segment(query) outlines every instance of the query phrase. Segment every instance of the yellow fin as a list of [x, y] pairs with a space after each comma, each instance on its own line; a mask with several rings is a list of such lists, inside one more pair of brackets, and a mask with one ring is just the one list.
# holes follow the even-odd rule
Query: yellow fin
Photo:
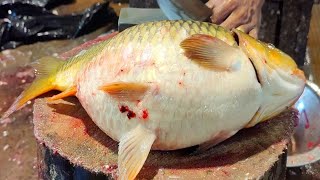
[[228, 71], [234, 69], [234, 65], [238, 64], [237, 56], [239, 56], [239, 49], [235, 47], [229, 45], [223, 41], [218, 38], [212, 36], [201, 34], [196, 34], [184, 40], [180, 43], [181, 48], [184, 50], [184, 54], [190, 59], [201, 66], [206, 68], [212, 70]]
[[60, 93], [49, 98], [47, 99], [50, 101], [52, 101], [64, 98], [69, 96], [73, 96], [77, 93], [77, 89], [76, 86], [73, 86]]
[[40, 59], [34, 63], [32, 63], [32, 65], [35, 69], [36, 75], [37, 73], [37, 78], [33, 81], [31, 85], [24, 90], [16, 99], [9, 109], [5, 112], [1, 119], [7, 118], [10, 115], [17, 110], [21, 108], [24, 104], [30, 100], [55, 88], [54, 82], [55, 78], [55, 76], [59, 67], [63, 62], [62, 60], [56, 58], [50, 57], [45, 57]]
[[136, 177], [143, 166], [151, 149], [152, 145], [156, 138], [155, 134], [144, 127], [140, 125], [134, 129], [130, 131], [121, 137], [119, 144], [118, 160], [119, 174], [119, 180], [132, 180]]
[[41, 58], [38, 60], [32, 63], [31, 62], [31, 66], [35, 69], [35, 74], [38, 76], [36, 77], [49, 75], [53, 72], [57, 72], [56, 71], [60, 65], [61, 66], [65, 61], [55, 57], [50, 56], [46, 56], [46, 57]]
[[113, 83], [102, 86], [99, 89], [104, 91], [111, 95], [113, 97], [121, 100], [125, 100], [132, 101], [139, 100], [145, 93], [148, 89], [149, 87], [146, 85], [139, 83], [134, 83], [120, 82], [116, 82], [118, 83]]

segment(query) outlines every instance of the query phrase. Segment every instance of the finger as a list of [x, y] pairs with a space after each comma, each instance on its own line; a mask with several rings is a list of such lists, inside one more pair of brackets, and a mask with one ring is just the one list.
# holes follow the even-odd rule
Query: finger
[[236, 7], [237, 7], [235, 3], [234, 4], [228, 3], [232, 1], [226, 1], [228, 2], [224, 3], [223, 4], [216, 7], [215, 6], [213, 10], [213, 14], [211, 18], [211, 19], [213, 23], [220, 24], [233, 12]]
[[235, 11], [220, 25], [228, 29], [230, 29], [235, 28], [243, 24], [248, 22], [250, 19], [251, 18], [247, 16], [249, 16], [245, 11], [241, 10], [242, 11]]
[[240, 26], [236, 28], [246, 33], [249, 33], [256, 25], [256, 23], [252, 21], [250, 23], [241, 25], [242, 26]]
[[214, 0], [210, 0], [205, 4], [208, 8], [213, 9], [216, 5], [216, 1]]
[[250, 31], [249, 34], [251, 36], [257, 39], [258, 37], [259, 28], [257, 27], [256, 27]]
[[212, 8], [219, 6], [217, 5], [222, 4], [221, 1], [222, 0], [209, 0], [206, 4], [210, 9], [214, 9]]

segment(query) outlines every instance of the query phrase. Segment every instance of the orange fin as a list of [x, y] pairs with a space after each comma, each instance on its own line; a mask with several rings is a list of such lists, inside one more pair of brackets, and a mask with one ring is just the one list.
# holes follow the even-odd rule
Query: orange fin
[[215, 70], [226, 71], [234, 70], [234, 68], [238, 68], [240, 62], [237, 57], [241, 55], [238, 48], [229, 45], [223, 41], [218, 38], [212, 36], [200, 34], [196, 34], [184, 40], [180, 44], [181, 48], [184, 50], [184, 54], [190, 59], [201, 66], [211, 70]]
[[151, 131], [147, 129], [141, 125], [137, 126], [137, 127], [123, 135], [120, 139], [119, 144], [118, 160], [119, 174], [119, 179], [132, 180], [137, 176], [144, 164], [151, 149], [152, 145], [156, 139], [156, 135]]
[[47, 99], [50, 101], [52, 101], [64, 98], [69, 96], [73, 96], [77, 93], [77, 89], [76, 86], [71, 86], [73, 87], [69, 88], [62, 92]]
[[135, 101], [140, 99], [145, 93], [148, 89], [149, 88], [147, 85], [138, 83], [132, 83], [118, 82], [116, 83], [108, 84], [100, 87], [99, 89], [104, 91], [111, 95], [113, 97], [118, 99], [123, 100]]

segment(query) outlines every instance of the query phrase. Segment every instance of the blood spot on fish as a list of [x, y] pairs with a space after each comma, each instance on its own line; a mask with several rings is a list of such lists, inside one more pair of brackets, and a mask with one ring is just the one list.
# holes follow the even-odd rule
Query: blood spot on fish
[[307, 143], [307, 145], [308, 149], [312, 149], [314, 146], [315, 145], [313, 141], [312, 143], [311, 141]]
[[117, 76], [126, 72], [126, 69], [121, 69], [116, 73], [116, 77]]
[[263, 60], [264, 64], [267, 64], [267, 62], [264, 58]]
[[146, 109], [142, 111], [142, 117], [143, 119], [147, 119], [149, 115], [148, 110]]
[[122, 106], [124, 105], [120, 106], [119, 111], [120, 109], [121, 114], [122, 113], [129, 111], [129, 110], [128, 106]]
[[141, 100], [137, 100], [136, 102], [136, 106], [140, 106], [141, 104]]
[[180, 81], [177, 83], [181, 86], [183, 86], [184, 85], [182, 81]]
[[136, 116], [136, 114], [131, 110], [130, 110], [128, 106], [125, 106], [123, 105], [119, 107], [120, 112], [123, 113], [128, 112], [127, 115], [127, 116], [129, 119], [137, 117]]
[[136, 116], [136, 115], [133, 111], [129, 110], [127, 114], [127, 116], [129, 119], [137, 117]]

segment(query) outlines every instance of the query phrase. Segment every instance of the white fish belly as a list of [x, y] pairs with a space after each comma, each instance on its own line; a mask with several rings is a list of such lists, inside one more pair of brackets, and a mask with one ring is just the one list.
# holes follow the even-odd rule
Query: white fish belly
[[[251, 119], [257, 111], [261, 103], [261, 89], [252, 66], [248, 59], [241, 59], [241, 68], [235, 72], [217, 72], [205, 69], [189, 60], [181, 53], [166, 58], [166, 54], [173, 55], [167, 47], [155, 46], [156, 50], [149, 47], [137, 57], [128, 58], [128, 51], [138, 51], [129, 44], [120, 55], [114, 54], [107, 49], [95, 58], [78, 76], [78, 88], [77, 97], [92, 119], [107, 135], [117, 141], [126, 133], [140, 124], [156, 133], [157, 138], [153, 145], [153, 149], [170, 150], [183, 148], [203, 143], [215, 139], [222, 134], [233, 134], [244, 127]], [[140, 99], [134, 102], [126, 101], [120, 101], [99, 89], [99, 87], [114, 82], [144, 83], [149, 86], [148, 92]], [[229, 136], [224, 136], [219, 141], [225, 140]], [[128, 108], [125, 112], [121, 108]]]

